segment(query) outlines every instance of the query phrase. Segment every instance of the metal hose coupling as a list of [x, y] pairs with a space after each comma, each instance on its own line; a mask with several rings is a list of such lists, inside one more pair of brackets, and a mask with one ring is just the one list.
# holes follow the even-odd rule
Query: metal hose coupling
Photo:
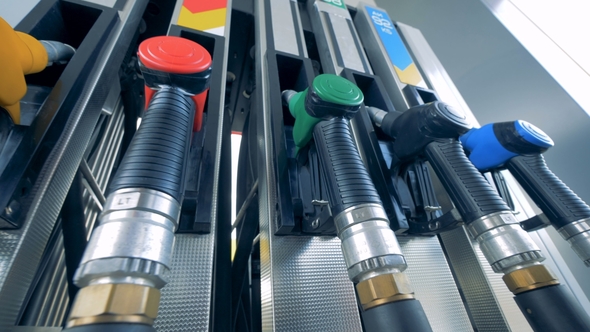
[[383, 207], [377, 204], [363, 204], [345, 210], [334, 218], [339, 238], [342, 242], [342, 250], [347, 265], [349, 278], [355, 283], [358, 296], [363, 309], [367, 310], [386, 303], [414, 298], [414, 294], [407, 276], [403, 273], [407, 265], [398, 242], [393, 232], [389, 226], [389, 221]]
[[118, 190], [109, 195], [103, 211], [99, 219], [100, 224], [93, 233], [74, 279], [76, 285], [81, 288], [73, 305], [67, 327], [90, 324], [118, 322], [153, 324], [157, 314], [161, 288], [167, 283], [166, 275], [169, 270], [174, 241], [174, 233], [180, 213], [180, 203], [170, 196], [155, 190], [140, 188], [128, 188]]
[[517, 294], [539, 288], [560, 284], [553, 273], [545, 266], [540, 263], [545, 259], [537, 246], [530, 237], [520, 226], [513, 213], [506, 211], [491, 214], [476, 220], [466, 226], [473, 239], [477, 240], [484, 255], [496, 273], [504, 273], [503, 280], [513, 294]]
[[383, 207], [377, 204], [362, 204], [345, 210], [337, 215], [334, 219], [338, 235], [342, 243], [342, 249], [348, 269], [349, 278], [355, 283], [382, 274], [403, 272], [407, 266], [399, 244], [393, 232], [389, 226], [389, 222]]
[[518, 222], [512, 213], [508, 211], [503, 211], [490, 214], [483, 217], [479, 218], [467, 225], [467, 228], [472, 238], [478, 242], [484, 255], [496, 273], [508, 273], [516, 269], [531, 265], [537, 264], [545, 259], [537, 246], [526, 232], [520, 226]]
[[568, 224], [559, 229], [558, 228], [558, 232], [565, 240], [569, 242], [571, 247], [576, 253], [584, 262], [586, 266], [590, 267], [590, 218], [586, 218], [581, 220]]

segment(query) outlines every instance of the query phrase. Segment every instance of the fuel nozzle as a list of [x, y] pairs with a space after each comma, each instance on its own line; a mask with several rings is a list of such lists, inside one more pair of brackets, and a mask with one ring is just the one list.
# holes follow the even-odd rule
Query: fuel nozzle
[[393, 146], [395, 163], [400, 164], [418, 158], [425, 158], [431, 165], [461, 216], [471, 237], [479, 243], [483, 253], [495, 273], [504, 273], [503, 280], [513, 294], [521, 310], [535, 331], [582, 330], [590, 330], [590, 320], [572, 296], [568, 289], [560, 284], [556, 276], [546, 266], [541, 264], [544, 259], [538, 246], [521, 227], [509, 208], [474, 165], [468, 159], [459, 140], [459, 136], [466, 133], [471, 127], [464, 114], [441, 102], [433, 102], [408, 109], [384, 129], [385, 116], [380, 127], [394, 139]]
[[347, 267], [349, 278], [355, 283], [367, 331], [399, 330], [432, 331], [420, 303], [415, 298], [408, 279], [404, 272], [407, 266], [397, 240], [389, 225], [389, 220], [373, 183], [362, 161], [349, 127], [349, 119], [356, 114], [364, 100], [364, 96], [359, 88], [348, 80], [335, 75], [324, 74], [316, 77], [310, 87], [301, 92], [289, 90], [283, 91], [282, 96], [295, 120], [293, 135], [298, 152], [313, 140], [316, 148], [327, 197], [338, 235], [342, 242], [342, 251]]
[[209, 76], [198, 69], [210, 70], [210, 55], [201, 53], [196, 59], [192, 57], [197, 51], [206, 52], [201, 46], [189, 40], [177, 37], [155, 37], [141, 42], [139, 56], [146, 81], [152, 89], [144, 117], [109, 186], [106, 203], [99, 217], [99, 225], [93, 232], [74, 278], [76, 285], [80, 287], [67, 322], [67, 330], [78, 331], [156, 331], [152, 326], [157, 316], [160, 297], [160, 289], [167, 284], [167, 276], [171, 266], [175, 231], [178, 225], [183, 200], [187, 157], [190, 150], [191, 137], [199, 104], [195, 102], [197, 94], [206, 93]]
[[469, 154], [469, 160], [481, 171], [495, 170], [507, 168], [564, 239], [569, 242], [572, 248], [587, 266], [590, 266], [590, 207], [581, 199], [548, 168], [542, 154], [554, 145], [553, 141], [545, 132], [524, 120], [488, 124], [480, 128], [472, 129], [461, 137], [461, 141]]

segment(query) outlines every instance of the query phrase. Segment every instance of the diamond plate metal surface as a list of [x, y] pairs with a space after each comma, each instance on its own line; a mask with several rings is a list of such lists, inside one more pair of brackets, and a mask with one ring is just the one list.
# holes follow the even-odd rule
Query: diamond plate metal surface
[[101, 52], [93, 70], [83, 86], [79, 98], [74, 105], [61, 135], [42, 168], [36, 182], [30, 192], [31, 203], [22, 227], [18, 230], [0, 231], [0, 330], [5, 331], [14, 325], [26, 293], [30, 285], [51, 231], [53, 227], [94, 128], [107, 95], [111, 87], [109, 83], [116, 77], [118, 68], [124, 56], [124, 52], [114, 52], [129, 44], [132, 33], [139, 23], [139, 19], [128, 19], [140, 17], [148, 1], [129, 2], [119, 13], [120, 22], [114, 26], [109, 39]]
[[171, 272], [169, 276], [170, 282], [163, 288], [158, 317], [155, 322], [154, 327], [159, 331], [205, 331], [209, 329], [209, 320], [211, 301], [211, 285], [213, 266], [215, 223], [212, 222], [211, 233], [206, 235], [188, 234], [176, 234], [174, 252], [172, 258]]
[[502, 274], [495, 273], [487, 261], [477, 242], [473, 242], [473, 246], [483, 270], [487, 277], [488, 283], [494, 292], [496, 299], [509, 326], [512, 331], [525, 332], [533, 331], [529, 324], [516, 303], [513, 294], [511, 293], [502, 279]]
[[444, 254], [439, 241], [437, 237], [403, 237], [399, 236], [398, 240], [408, 264], [406, 272], [414, 289], [416, 298], [421, 302], [434, 331], [446, 332], [473, 331], [472, 326]]
[[482, 331], [510, 331], [510, 330], [495, 296], [494, 291], [487, 278], [487, 274], [480, 263], [478, 255], [475, 251], [467, 234], [463, 226], [459, 228], [443, 233], [440, 236], [444, 245], [450, 261], [453, 267], [458, 284], [461, 288], [470, 311], [476, 328]]
[[275, 324], [275, 331], [359, 331], [361, 328], [353, 285], [350, 281], [346, 272], [346, 266], [341, 251], [339, 238], [333, 237], [281, 237], [273, 236], [271, 243], [271, 257], [273, 268], [272, 276]]

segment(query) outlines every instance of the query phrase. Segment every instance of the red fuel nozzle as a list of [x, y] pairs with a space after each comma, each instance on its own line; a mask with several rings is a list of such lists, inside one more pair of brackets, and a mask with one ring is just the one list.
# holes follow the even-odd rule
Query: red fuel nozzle
[[162, 86], [169, 86], [181, 89], [192, 98], [196, 105], [196, 109], [193, 128], [193, 132], [200, 131], [202, 124], [202, 116], [209, 87], [209, 79], [211, 74], [212, 60], [208, 51], [200, 45], [185, 38], [169, 36], [160, 36], [147, 39], [140, 44], [138, 54], [140, 67], [145, 78], [146, 109], [155, 91]]

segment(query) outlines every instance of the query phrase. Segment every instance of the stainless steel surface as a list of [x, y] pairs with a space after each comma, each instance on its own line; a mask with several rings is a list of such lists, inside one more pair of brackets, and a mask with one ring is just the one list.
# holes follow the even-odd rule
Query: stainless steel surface
[[[399, 111], [406, 111], [410, 106], [401, 90], [407, 85], [400, 81], [390, 60], [377, 32], [372, 24], [372, 20], [365, 8], [366, 4], [360, 3], [357, 8], [357, 14], [354, 19], [359, 35], [362, 36], [362, 41], [373, 68], [383, 82], [394, 106]], [[392, 27], [394, 22], [390, 22]]]
[[16, 326], [11, 330], [9, 331], [14, 332], [61, 332], [63, 328], [59, 327], [38, 326]]
[[134, 212], [134, 214], [119, 218], [118, 220], [105, 223], [101, 220], [101, 224], [94, 230], [82, 260], [82, 264], [97, 259], [116, 257], [131, 257], [154, 261], [158, 262], [166, 266], [170, 266], [172, 251], [174, 240], [174, 234], [171, 228], [165, 227], [148, 222], [160, 218], [164, 221], [168, 221], [158, 215], [152, 213], [138, 212]]
[[110, 82], [117, 77], [117, 70], [141, 17], [140, 13], [144, 11], [147, 1], [128, 1], [119, 12], [119, 19], [108, 43], [100, 54], [93, 72], [80, 89], [81, 97], [74, 106], [65, 127], [54, 148], [51, 152], [30, 194], [31, 204], [22, 227], [15, 231], [0, 231], [0, 330], [6, 330], [13, 325], [25, 295], [28, 290], [50, 233], [53, 228], [61, 207], [87, 145], [99, 115], [102, 104], [111, 87]]
[[466, 226], [467, 229], [472, 238], [475, 239], [482, 234], [487, 231], [495, 228], [509, 224], [515, 224], [519, 222], [510, 211], [503, 211], [501, 212], [496, 212], [477, 219]]
[[88, 165], [87, 160], [82, 160], [80, 164], [80, 169], [85, 179], [88, 183], [92, 191], [92, 195], [96, 197], [98, 202], [102, 206], [104, 206], [106, 202], [106, 199]]
[[308, 10], [315, 33], [316, 40], [321, 61], [324, 68], [324, 72], [331, 73], [335, 70], [335, 74], [339, 75], [344, 68], [352, 69], [361, 72], [371, 74], [373, 73], [365, 54], [348, 10], [320, 0], [308, 1]]
[[588, 267], [590, 267], [590, 219], [586, 218], [567, 225], [559, 229], [558, 232], [564, 239], [568, 241], [572, 248], [584, 263]]
[[74, 278], [77, 286], [84, 287], [92, 284], [115, 283], [129, 283], [145, 285], [158, 288], [163, 287], [166, 283], [165, 275], [170, 264], [174, 241], [174, 232], [180, 213], [180, 204], [169, 195], [151, 189], [139, 188], [126, 188], [114, 192], [109, 195], [100, 218], [100, 224], [93, 233], [87, 246], [79, 267]]
[[473, 331], [471, 323], [443, 251], [437, 237], [424, 237], [400, 236], [398, 239], [402, 250], [408, 263], [408, 267], [404, 272], [408, 277], [414, 290], [416, 298], [420, 301], [424, 309], [434, 331], [438, 332]]
[[114, 284], [125, 283], [143, 285], [160, 289], [167, 283], [167, 279], [168, 267], [160, 263], [139, 258], [127, 257], [113, 257], [93, 260], [82, 264], [77, 270], [74, 279], [76, 285], [81, 288], [89, 285], [110, 283]]
[[571, 244], [572, 248], [576, 253], [584, 262], [587, 267], [590, 267], [590, 231], [588, 232], [584, 232], [572, 237], [567, 240]]
[[232, 224], [232, 230], [236, 228], [244, 216], [249, 206], [254, 198], [257, 194], [258, 186], [258, 180], [256, 180], [247, 196], [238, 213], [237, 214], [236, 218]]
[[578, 234], [590, 231], [590, 218], [586, 218], [569, 224], [557, 230], [560, 235], [566, 240]]
[[490, 214], [475, 220], [466, 226], [472, 239], [477, 240], [483, 253], [495, 272], [500, 273], [508, 273], [516, 269], [522, 268], [531, 265], [537, 264], [545, 259], [541, 253], [539, 248], [526, 231], [521, 228], [518, 221], [512, 213], [508, 211], [503, 211]]
[[373, 122], [377, 127], [381, 127], [381, 124], [387, 112], [384, 111], [375, 107], [367, 106], [365, 107], [371, 118]]
[[[212, 301], [211, 292], [215, 249], [216, 225], [218, 221], [218, 193], [220, 173], [221, 153], [216, 153], [213, 160], [214, 178], [212, 195], [211, 228], [209, 234], [176, 234], [170, 269], [169, 282], [162, 290], [158, 317], [153, 325], [160, 332], [177, 331], [206, 331], [210, 329], [210, 317]], [[229, 42], [229, 35], [231, 28], [231, 10], [227, 10], [226, 16], [224, 53], [221, 65], [221, 82], [226, 82], [227, 62]], [[216, 143], [219, 148], [222, 142], [224, 112], [220, 110], [218, 122]], [[219, 98], [221, 107], [225, 104], [225, 94], [221, 93], [217, 96], [209, 95], [209, 98]], [[227, 0], [227, 8], [232, 8], [232, 0]], [[178, 12], [175, 7], [176, 19], [172, 18], [171, 23], [176, 23]], [[183, 1], [177, 1], [177, 7], [181, 5]]]
[[[478, 330], [483, 331], [511, 331], [498, 302], [493, 288], [488, 279], [489, 274], [486, 274], [485, 265], [492, 275], [497, 277], [509, 294], [499, 275], [493, 272], [485, 260], [483, 267], [478, 258], [478, 254], [472, 244], [469, 236], [463, 226], [453, 230], [441, 233], [440, 237], [457, 280], [471, 315], [473, 323]], [[413, 265], [409, 262], [408, 275]], [[421, 288], [416, 287], [417, 291]]]
[[545, 260], [538, 247], [526, 232], [517, 224], [513, 224], [494, 228], [485, 232], [476, 239], [479, 244], [482, 251], [496, 273], [507, 273], [515, 267], [542, 261]]
[[299, 11], [297, 3], [297, 0], [270, 0], [270, 11], [273, 18], [271, 25], [275, 50], [295, 55], [307, 57], [307, 49], [305, 43]]
[[461, 110], [466, 114], [472, 125], [478, 127], [478, 122], [449, 76], [425, 38], [419, 30], [415, 28], [397, 21], [396, 25], [405, 43], [416, 62], [421, 73], [429, 88], [435, 90], [442, 101], [456, 108]]
[[101, 216], [101, 220], [105, 218], [105, 222], [110, 221], [114, 219], [111, 215], [120, 211], [125, 211], [129, 210], [136, 211], [143, 211], [158, 214], [170, 221], [172, 225], [166, 223], [165, 227], [171, 227], [174, 232], [180, 215], [180, 203], [175, 199], [169, 195], [155, 190], [143, 188], [124, 188], [109, 194], [108, 198]]
[[[401, 274], [401, 271], [405, 270], [407, 266], [404, 256], [401, 254], [392, 254], [369, 258], [358, 263], [348, 268], [348, 276], [355, 283], [367, 280], [380, 275], [391, 274]], [[343, 254], [346, 258], [346, 253]]]
[[345, 263], [341, 253], [339, 238], [334, 237], [280, 237], [274, 235], [276, 218], [275, 204], [277, 200], [274, 170], [273, 143], [271, 139], [271, 119], [267, 92], [269, 84], [266, 57], [266, 21], [271, 18], [269, 13], [265, 13], [264, 0], [255, 0], [256, 60], [256, 76], [258, 100], [258, 108], [254, 110], [258, 113], [258, 157], [259, 201], [261, 276], [262, 330], [270, 331], [361, 331], [361, 325], [353, 285], [347, 276]]
[[[353, 225], [347, 228], [339, 235], [342, 242], [342, 250], [346, 264], [349, 269], [349, 276], [352, 281], [356, 282], [363, 277], [362, 274], [375, 270], [381, 270], [385, 268], [390, 268], [397, 269], [397, 272], [405, 270], [405, 263], [402, 258], [398, 263], [393, 266], [381, 266], [379, 261], [377, 266], [368, 265], [363, 266], [371, 270], [360, 269], [361, 271], [350, 268], [364, 261], [383, 256], [394, 255], [402, 255], [398, 242], [387, 221], [380, 220], [371, 220]], [[383, 271], [383, 273], [391, 273], [396, 271]]]
[[389, 223], [386, 213], [381, 205], [373, 204], [361, 204], [363, 205], [354, 206], [345, 210], [339, 214], [334, 218], [334, 222], [337, 230], [339, 234], [341, 233], [348, 227], [358, 223], [370, 220], [382, 220]]

